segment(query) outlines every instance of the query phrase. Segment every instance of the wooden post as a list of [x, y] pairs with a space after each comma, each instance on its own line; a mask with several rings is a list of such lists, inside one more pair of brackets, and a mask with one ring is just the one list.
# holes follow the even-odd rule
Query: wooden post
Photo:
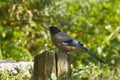
[[57, 53], [54, 51], [46, 51], [41, 54], [35, 56], [34, 61], [34, 69], [33, 76], [33, 80], [49, 80], [51, 78], [51, 74], [55, 74], [57, 78], [57, 80], [69, 80], [70, 74], [70, 63], [69, 56], [66, 54], [62, 52], [58, 53]]
[[57, 54], [57, 59], [58, 57], [57, 62], [57, 70], [58, 80], [69, 80], [70, 74], [70, 60], [69, 55], [68, 55], [64, 52], [60, 52], [58, 53]]

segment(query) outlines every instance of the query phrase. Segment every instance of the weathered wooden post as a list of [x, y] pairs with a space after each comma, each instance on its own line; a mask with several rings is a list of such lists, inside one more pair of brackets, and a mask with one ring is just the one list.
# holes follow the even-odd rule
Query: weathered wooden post
[[51, 76], [51, 74], [55, 74], [58, 79], [56, 80], [69, 80], [70, 74], [70, 60], [68, 55], [62, 52], [58, 53], [57, 53], [54, 51], [46, 51], [41, 54], [35, 56], [34, 61], [34, 66], [33, 79], [36, 80], [49, 80], [49, 79]]

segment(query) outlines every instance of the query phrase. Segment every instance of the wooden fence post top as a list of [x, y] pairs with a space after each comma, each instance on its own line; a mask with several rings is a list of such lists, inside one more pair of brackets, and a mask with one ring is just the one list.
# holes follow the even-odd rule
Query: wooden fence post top
[[52, 50], [53, 51], [45, 51], [41, 54], [36, 55], [34, 59], [34, 68], [33, 79], [36, 80], [49, 80], [47, 79], [51, 78], [51, 74], [55, 74], [57, 76], [58, 80], [68, 80], [68, 79], [70, 76], [70, 63], [68, 55], [62, 52], [58, 53]]

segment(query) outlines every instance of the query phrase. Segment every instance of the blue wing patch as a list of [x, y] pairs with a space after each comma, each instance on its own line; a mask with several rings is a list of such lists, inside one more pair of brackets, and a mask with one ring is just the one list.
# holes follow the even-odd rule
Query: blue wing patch
[[65, 41], [61, 43], [65, 45], [77, 46], [78, 47], [82, 46], [84, 45], [76, 40], [70, 39], [72, 40]]

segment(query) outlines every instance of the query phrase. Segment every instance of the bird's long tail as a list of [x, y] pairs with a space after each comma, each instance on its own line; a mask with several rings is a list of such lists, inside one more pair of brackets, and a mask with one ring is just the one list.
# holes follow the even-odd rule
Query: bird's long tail
[[93, 57], [100, 62], [105, 64], [105, 62], [96, 55], [86, 48], [82, 46], [80, 47], [91, 56]]
[[[84, 45], [79, 42], [75, 40], [70, 40], [66, 42], [68, 43], [67, 44], [74, 46], [77, 46], [78, 47], [89, 54], [89, 55], [93, 57], [102, 63], [106, 64], [105, 63], [102, 59], [101, 60], [98, 56], [97, 58], [97, 55], [96, 55], [89, 50], [85, 47], [83, 46]], [[71, 42], [72, 42], [72, 43], [71, 44]]]
[[100, 62], [105, 64], [105, 62], [101, 59], [98, 57], [96, 56], [98, 55], [96, 55], [90, 51], [88, 50], [86, 50], [87, 53], [99, 61], [100, 61]]

